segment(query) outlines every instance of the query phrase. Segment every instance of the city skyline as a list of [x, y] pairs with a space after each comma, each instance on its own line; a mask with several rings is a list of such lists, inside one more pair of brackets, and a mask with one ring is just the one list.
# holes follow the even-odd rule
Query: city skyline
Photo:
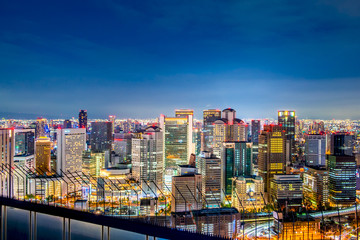
[[64, 116], [75, 116], [73, 109], [86, 109], [96, 117], [105, 117], [111, 113], [121, 117], [145, 118], [160, 114], [169, 114], [177, 107], [194, 109], [197, 113], [205, 109], [231, 107], [237, 110], [240, 118], [255, 118], [276, 117], [276, 111], [282, 109], [295, 110], [303, 118], [344, 119], [360, 119], [360, 107], [357, 102], [360, 86], [360, 72], [356, 61], [360, 51], [359, 45], [360, 39], [360, 5], [358, 1], [304, 1], [297, 3], [282, 1], [274, 3], [259, 0], [248, 2], [218, 2], [214, 1], [171, 3], [164, 1], [138, 4], [131, 1], [106, 1], [101, 3], [94, 1], [84, 4], [67, 1], [59, 3], [40, 2], [36, 5], [25, 1], [21, 3], [5, 2], [0, 5], [0, 20], [4, 23], [0, 35], [0, 50], [3, 54], [0, 58], [0, 112]]

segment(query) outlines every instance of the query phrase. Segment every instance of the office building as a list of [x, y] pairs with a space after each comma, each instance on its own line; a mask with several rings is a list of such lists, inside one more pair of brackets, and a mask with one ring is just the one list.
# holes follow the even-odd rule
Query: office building
[[303, 185], [304, 203], [314, 209], [318, 209], [329, 205], [328, 199], [329, 197], [329, 187], [328, 189], [329, 181], [329, 172], [324, 168], [309, 168], [303, 175]]
[[264, 208], [265, 204], [266, 206], [264, 195], [264, 184], [263, 179], [259, 176], [242, 176], [233, 178], [232, 195], [231, 199], [232, 207], [235, 207], [239, 212], [246, 211], [250, 212], [255, 209], [258, 211]]
[[[327, 156], [329, 175], [329, 194], [330, 206], [336, 207], [339, 206], [350, 206], [354, 204], [356, 199], [356, 162], [354, 156], [340, 155], [329, 155]], [[336, 150], [335, 153], [339, 153]]]
[[[157, 183], [157, 187], [161, 189], [162, 185], [163, 177], [163, 132], [161, 132], [159, 127], [153, 126], [155, 127], [149, 127], [135, 138], [132, 139], [132, 177], [141, 183], [145, 181], [152, 185]], [[146, 186], [148, 184], [143, 184]]]
[[326, 135], [320, 134], [309, 134], [305, 136], [305, 151], [306, 165], [311, 167], [312, 166], [325, 166], [326, 164]]
[[[164, 142], [164, 163], [166, 174], [170, 176], [170, 180], [172, 175], [174, 176], [178, 165], [182, 165], [187, 164], [193, 149], [192, 136], [193, 138], [193, 122], [192, 115], [191, 114], [181, 117], [166, 117], [163, 115], [160, 116], [160, 127], [163, 132]], [[180, 111], [176, 114], [180, 115]], [[182, 111], [181, 113], [185, 115]]]
[[33, 129], [15, 129], [15, 156], [25, 156], [34, 155], [35, 150], [35, 130]]
[[189, 116], [191, 116], [193, 120], [193, 115], [194, 111], [191, 109], [176, 109], [175, 112], [175, 117], [180, 118], [185, 118]]
[[87, 110], [80, 110], [79, 113], [79, 122], [78, 126], [79, 128], [83, 128], [87, 129]]
[[221, 153], [224, 142], [229, 141], [248, 141], [248, 126], [241, 120], [236, 118], [236, 110], [229, 108], [222, 111], [222, 118], [215, 121], [214, 124], [214, 145], [213, 152], [217, 157], [221, 157]]
[[189, 211], [198, 210], [202, 209], [202, 195], [201, 197], [202, 182], [201, 175], [197, 173], [197, 169], [195, 167], [188, 165], [180, 165], [178, 171], [180, 175], [172, 177], [172, 185], [171, 190], [172, 188], [171, 201], [171, 212], [184, 212]]
[[45, 137], [40, 137], [36, 140], [35, 147], [35, 169], [40, 173], [49, 174], [52, 172], [51, 165], [51, 142], [49, 138]]
[[[8, 128], [0, 128], [0, 163], [10, 167], [14, 166], [14, 152], [15, 136], [14, 129]], [[1, 195], [5, 197], [10, 197], [10, 199], [13, 195], [13, 176], [10, 174], [3, 174], [0, 178], [0, 187]]]
[[35, 137], [36, 139], [40, 137], [47, 136], [48, 132], [47, 120], [43, 118], [37, 118], [36, 122], [35, 125], [36, 123], [35, 133]]
[[259, 175], [263, 178], [264, 182], [265, 192], [270, 193], [270, 182], [274, 175], [279, 174], [285, 174], [286, 170], [286, 157], [285, 144], [286, 140], [285, 137], [285, 133], [282, 127], [277, 125], [265, 125], [264, 128], [259, 137], [258, 171]]
[[82, 172], [82, 158], [83, 152], [86, 148], [86, 129], [82, 128], [77, 129], [57, 129], [57, 138], [58, 136], [57, 145], [57, 173], [61, 175], [63, 171], [64, 172]]
[[354, 135], [350, 135], [349, 133], [345, 132], [340, 132], [331, 135], [331, 155], [340, 156], [346, 155], [347, 156], [353, 156], [353, 155], [354, 139], [355, 141]]
[[100, 152], [111, 151], [112, 149], [112, 122], [91, 122], [91, 131], [90, 138], [91, 150], [95, 152]]
[[214, 144], [214, 122], [219, 119], [221, 118], [221, 111], [217, 109], [211, 109], [207, 110], [203, 110], [203, 125], [201, 145], [201, 150], [204, 151], [212, 151]]
[[271, 182], [271, 200], [274, 202], [275, 206], [279, 206], [282, 209], [286, 207], [287, 208], [296, 210], [302, 206], [303, 194], [303, 184], [302, 180], [299, 175], [275, 175]]
[[259, 140], [259, 136], [261, 128], [261, 121], [259, 120], [252, 120], [251, 123], [251, 142], [254, 144], [258, 144]]
[[285, 135], [287, 143], [287, 153], [286, 158], [287, 156], [287, 161], [290, 162], [292, 161], [292, 157], [295, 152], [295, 119], [296, 119], [295, 115], [295, 111], [285, 111], [281, 110], [283, 111], [278, 111], [278, 125], [282, 126], [284, 131], [285, 131]]
[[116, 117], [115, 115], [110, 115], [109, 118], [109, 122], [113, 123], [112, 124], [112, 132], [114, 132], [115, 125], [115, 121]]
[[131, 133], [114, 133], [113, 148], [114, 157], [113, 155], [112, 158], [112, 163], [115, 167], [118, 164], [129, 163], [131, 162], [132, 154], [131, 156], [132, 146], [132, 142], [133, 134]]
[[222, 161], [222, 172], [221, 176], [222, 182], [222, 188], [226, 195], [231, 195], [232, 189], [232, 183], [233, 177], [242, 176], [247, 176], [251, 175], [251, 164], [252, 160], [251, 147], [251, 143], [245, 142], [234, 141], [232, 142], [223, 142]]
[[202, 194], [206, 201], [205, 202], [207, 208], [214, 208], [221, 207], [221, 159], [217, 157], [210, 152], [203, 152], [199, 158], [198, 163], [199, 173], [201, 174], [202, 182]]

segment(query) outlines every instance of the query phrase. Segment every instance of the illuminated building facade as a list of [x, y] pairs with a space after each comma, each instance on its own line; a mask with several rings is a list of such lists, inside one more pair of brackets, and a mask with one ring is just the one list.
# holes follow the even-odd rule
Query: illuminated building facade
[[331, 135], [331, 154], [337, 156], [341, 156], [345, 155], [348, 156], [353, 156], [353, 152], [354, 142], [355, 140], [354, 135], [350, 135], [349, 133], [345, 132], [340, 132]]
[[64, 120], [63, 124], [63, 128], [72, 128], [72, 121], [68, 119], [67, 119], [65, 120]]
[[175, 112], [175, 117], [180, 118], [185, 118], [189, 116], [192, 116], [192, 120], [193, 118], [193, 113], [195, 112], [191, 109], [176, 109]]
[[78, 123], [79, 128], [83, 128], [87, 129], [87, 110], [80, 110], [79, 113], [79, 125]]
[[236, 110], [229, 108], [222, 111], [222, 118], [215, 121], [214, 124], [214, 140], [213, 138], [214, 144], [213, 152], [217, 157], [221, 157], [221, 153], [224, 142], [229, 141], [248, 141], [248, 126], [241, 120], [236, 118]]
[[251, 149], [251, 143], [235, 141], [227, 142], [223, 143], [222, 167], [222, 175], [221, 173], [222, 187], [226, 195], [231, 195], [232, 187], [232, 183], [233, 177], [243, 176], [247, 176], [251, 175], [252, 158]]
[[86, 129], [82, 128], [77, 129], [57, 129], [57, 135], [58, 139], [57, 144], [58, 144], [57, 149], [57, 173], [61, 175], [63, 170], [66, 174], [68, 171], [73, 172], [82, 172], [82, 158], [83, 152], [86, 148]]
[[328, 171], [324, 168], [309, 168], [303, 175], [303, 185], [304, 203], [308, 206], [312, 207], [314, 209], [318, 209], [322, 206], [324, 207], [328, 205], [329, 191], [329, 186], [328, 188], [329, 180], [329, 175]]
[[163, 132], [160, 131], [160, 128], [155, 126], [156, 127], [149, 127], [143, 132], [142, 132], [138, 138], [132, 138], [132, 176], [140, 182], [144, 181], [151, 182], [149, 183], [155, 182], [161, 190], [163, 178]]
[[42, 173], [43, 172], [48, 174], [52, 172], [51, 165], [51, 142], [49, 138], [45, 137], [40, 137], [36, 140], [35, 147], [35, 166], [38, 172]]
[[356, 162], [354, 156], [340, 155], [328, 155], [327, 157], [329, 173], [329, 194], [330, 206], [350, 206], [354, 204], [356, 199]]
[[[5, 165], [11, 167], [14, 165], [14, 152], [15, 136], [14, 129], [10, 128], [0, 128], [0, 163]], [[13, 176], [10, 174], [3, 174], [0, 178], [0, 189], [2, 196], [11, 198], [13, 195]]]
[[246, 211], [250, 211], [254, 209], [261, 210], [265, 205], [263, 195], [264, 197], [264, 184], [263, 179], [259, 176], [242, 176], [233, 178], [232, 195], [232, 206], [236, 208], [240, 212], [244, 210]]
[[213, 149], [214, 143], [214, 122], [219, 119], [221, 118], [221, 111], [217, 109], [210, 109], [208, 110], [204, 110], [203, 113], [203, 125], [201, 145], [201, 150], [204, 151], [210, 151]]
[[259, 136], [261, 128], [261, 121], [259, 120], [252, 120], [251, 123], [251, 142], [254, 144], [258, 144], [259, 140]]
[[95, 152], [108, 151], [106, 150], [111, 151], [112, 147], [112, 122], [91, 122], [91, 131], [90, 138], [91, 150]]
[[114, 136], [114, 140], [112, 144], [113, 146], [113, 151], [115, 155], [113, 156], [112, 157], [114, 166], [115, 165], [123, 163], [130, 163], [132, 157], [131, 153], [132, 149], [132, 142], [133, 134], [129, 133], [115, 133]]
[[202, 195], [206, 200], [207, 208], [213, 208], [220, 207], [221, 199], [221, 159], [217, 157], [209, 152], [203, 152], [202, 156], [200, 156], [198, 162], [199, 172], [202, 178]]
[[318, 134], [310, 134], [305, 136], [305, 149], [306, 165], [311, 167], [312, 166], [317, 166], [321, 167], [326, 165], [326, 135]]
[[287, 111], [281, 110], [283, 111], [278, 111], [278, 125], [282, 126], [285, 131], [285, 133], [286, 139], [288, 143], [287, 150], [288, 150], [287, 155], [288, 161], [291, 161], [292, 157], [292, 156], [295, 152], [295, 122], [296, 118], [295, 115], [295, 111]]
[[265, 125], [264, 128], [259, 137], [259, 144], [258, 165], [258, 169], [259, 175], [263, 178], [265, 186], [265, 192], [270, 193], [270, 182], [274, 175], [279, 174], [284, 174], [286, 170], [286, 155], [285, 144], [286, 140], [285, 137], [285, 133], [282, 127], [277, 125]]
[[26, 156], [33, 155], [35, 151], [35, 130], [33, 129], [15, 129], [15, 156]]
[[303, 182], [299, 175], [275, 175], [271, 182], [271, 200], [274, 201], [275, 206], [279, 206], [282, 208], [288, 207], [289, 208], [298, 209], [302, 205], [303, 195]]
[[36, 139], [40, 137], [47, 136], [47, 130], [46, 132], [47, 126], [47, 120], [43, 118], [37, 118], [36, 122], [35, 125], [36, 123], [35, 133], [35, 137]]
[[160, 127], [163, 132], [164, 142], [164, 159], [165, 171], [167, 171], [170, 176], [174, 176], [174, 171], [178, 165], [182, 165], [187, 164], [193, 148], [192, 139], [193, 133], [193, 122], [192, 115], [190, 114], [185, 117], [166, 117], [163, 115], [160, 116]]

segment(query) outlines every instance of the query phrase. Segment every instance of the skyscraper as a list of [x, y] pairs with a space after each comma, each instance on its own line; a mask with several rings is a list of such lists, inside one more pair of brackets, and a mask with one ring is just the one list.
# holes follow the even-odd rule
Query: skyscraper
[[215, 128], [214, 122], [219, 119], [221, 118], [221, 111], [217, 109], [211, 109], [209, 110], [204, 110], [203, 113], [203, 127], [201, 141], [202, 142], [201, 147], [202, 151], [212, 151], [214, 144], [214, 126]]
[[248, 141], [248, 126], [241, 120], [236, 118], [236, 110], [229, 108], [222, 110], [222, 118], [215, 121], [214, 124], [215, 128], [214, 129], [214, 145], [213, 152], [217, 157], [221, 157], [221, 153], [223, 145], [223, 142], [230, 141]]
[[80, 110], [79, 113], [79, 128], [85, 128], [86, 130], [87, 126], [87, 110]]
[[36, 139], [40, 137], [47, 136], [46, 127], [47, 129], [47, 120], [43, 118], [37, 118], [36, 122], [35, 137]]
[[305, 204], [313, 207], [316, 209], [320, 207], [320, 206], [324, 206], [328, 205], [329, 191], [328, 184], [329, 186], [329, 172], [324, 168], [309, 168], [303, 175], [303, 182], [304, 200]]
[[112, 122], [91, 122], [91, 132], [90, 136], [91, 150], [95, 152], [108, 151], [106, 150], [111, 151], [112, 147]]
[[251, 164], [252, 160], [251, 147], [251, 143], [236, 141], [228, 142], [223, 143], [222, 160], [222, 172], [221, 176], [222, 182], [222, 189], [224, 189], [226, 195], [230, 195], [232, 190], [232, 185], [233, 177], [242, 176], [251, 176]]
[[82, 158], [83, 152], [86, 148], [86, 129], [82, 128], [77, 129], [57, 129], [57, 172], [58, 174], [62, 174], [62, 172], [82, 172]]
[[285, 133], [286, 139], [288, 143], [288, 149], [289, 147], [287, 154], [288, 161], [291, 161], [293, 155], [295, 151], [295, 111], [285, 111], [281, 110], [283, 111], [278, 111], [278, 125], [282, 126], [285, 131]]
[[51, 142], [49, 138], [45, 137], [40, 137], [36, 140], [35, 147], [35, 153], [36, 151], [35, 158], [35, 166], [38, 172], [42, 173], [43, 172], [47, 174], [48, 174], [52, 171], [51, 166]]
[[112, 132], [114, 132], [115, 125], [115, 121], [116, 117], [115, 115], [109, 115], [109, 120], [112, 124]]
[[355, 135], [350, 135], [349, 133], [345, 132], [340, 132], [331, 135], [331, 154], [337, 156], [341, 156], [345, 155], [349, 156], [353, 156], [354, 136]]
[[199, 173], [201, 174], [202, 182], [202, 194], [206, 200], [207, 208], [215, 208], [220, 207], [219, 205], [221, 201], [221, 159], [217, 157], [209, 152], [203, 152], [203, 155], [199, 159], [198, 163], [199, 167]]
[[191, 109], [176, 109], [175, 112], [175, 117], [181, 118], [185, 118], [189, 116], [192, 116], [192, 120], [193, 119], [193, 115], [194, 111]]
[[157, 184], [158, 188], [162, 188], [163, 174], [163, 132], [160, 131], [160, 128], [155, 126], [156, 127], [148, 127], [141, 135], [140, 133], [138, 138], [132, 138], [132, 174], [135, 179], [142, 183], [142, 181], [148, 181], [152, 185], [154, 181]]
[[164, 162], [166, 174], [170, 176], [173, 176], [178, 165], [182, 165], [187, 164], [193, 149], [192, 137], [193, 135], [193, 122], [192, 115], [190, 114], [185, 117], [166, 117], [163, 115], [160, 116], [160, 127], [164, 134]]
[[251, 142], [255, 144], [258, 144], [259, 140], [258, 141], [260, 132], [261, 126], [261, 121], [259, 120], [252, 120], [251, 123]]
[[286, 137], [282, 127], [277, 125], [265, 125], [264, 128], [259, 137], [259, 153], [258, 157], [259, 175], [263, 178], [265, 185], [265, 191], [270, 194], [270, 182], [274, 175], [279, 174], [284, 174], [286, 171], [286, 154], [285, 147]]
[[[15, 138], [14, 129], [8, 128], [0, 128], [0, 163], [10, 167], [14, 166], [14, 149], [13, 147], [15, 143]], [[13, 195], [13, 181], [12, 183], [13, 177], [11, 173], [9, 174], [5, 174], [1, 175], [0, 180], [0, 187], [1, 195], [6, 197], [10, 197], [10, 199]]]
[[329, 194], [330, 206], [336, 207], [339, 206], [350, 206], [354, 204], [356, 199], [356, 162], [354, 156], [340, 155], [328, 155], [329, 182]]
[[34, 154], [35, 140], [35, 130], [33, 129], [15, 129], [15, 156], [25, 156], [32, 155]]
[[309, 166], [325, 166], [326, 164], [326, 135], [320, 134], [310, 134], [305, 136], [305, 149], [306, 165]]

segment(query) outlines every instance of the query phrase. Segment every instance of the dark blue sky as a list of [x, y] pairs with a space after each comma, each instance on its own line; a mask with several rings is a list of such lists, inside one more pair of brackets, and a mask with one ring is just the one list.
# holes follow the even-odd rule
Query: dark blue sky
[[76, 116], [79, 109], [87, 109], [90, 117], [104, 117], [111, 114], [121, 117], [156, 117], [161, 113], [172, 115], [175, 108], [193, 108], [199, 117], [203, 109], [232, 107], [236, 109], [239, 118], [275, 117], [277, 109], [295, 109], [299, 118], [344, 118], [360, 119], [360, 0], [283, 1], [279, 0], [223, 1], [198, 0], [186, 1], [109, 1], [9, 1], [3, 0], [0, 4], [0, 112], [28, 113]]

